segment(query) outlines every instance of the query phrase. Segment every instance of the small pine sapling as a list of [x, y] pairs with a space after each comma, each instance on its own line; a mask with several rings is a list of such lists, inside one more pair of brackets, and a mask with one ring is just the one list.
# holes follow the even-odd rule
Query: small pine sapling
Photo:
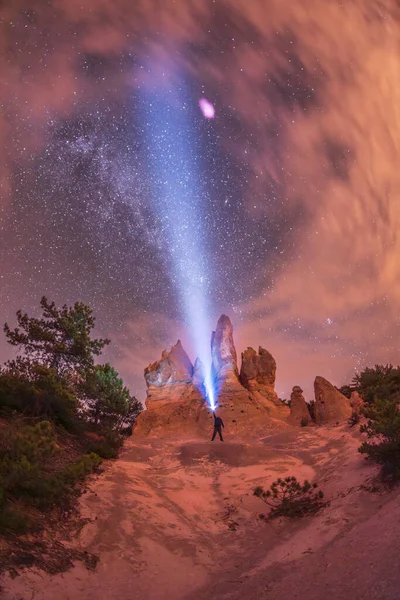
[[318, 487], [316, 483], [312, 484], [306, 480], [301, 485], [294, 476], [290, 476], [283, 479], [279, 478], [273, 483], [267, 491], [260, 486], [254, 489], [254, 495], [260, 498], [266, 504], [270, 507], [270, 511], [266, 520], [271, 520], [280, 517], [285, 517], [294, 518], [301, 517], [315, 513], [325, 505], [323, 501], [323, 492], [316, 489]]

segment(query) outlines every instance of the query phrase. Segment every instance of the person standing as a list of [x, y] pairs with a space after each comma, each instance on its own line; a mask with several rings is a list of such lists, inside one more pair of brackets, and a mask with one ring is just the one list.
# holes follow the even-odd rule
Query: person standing
[[222, 430], [223, 427], [224, 429], [224, 424], [222, 418], [216, 416], [215, 412], [213, 413], [214, 419], [214, 429], [211, 442], [212, 440], [213, 442], [217, 434], [218, 433], [220, 440], [223, 441]]

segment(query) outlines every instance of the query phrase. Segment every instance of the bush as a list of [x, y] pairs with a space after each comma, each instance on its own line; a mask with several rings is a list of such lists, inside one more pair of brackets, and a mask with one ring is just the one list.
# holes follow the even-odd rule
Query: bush
[[[8, 504], [12, 501], [17, 500], [44, 510], [68, 498], [76, 484], [100, 465], [101, 459], [97, 454], [91, 453], [80, 457], [78, 461], [54, 472], [54, 459], [60, 450], [57, 444], [54, 429], [50, 423], [45, 420], [34, 425], [27, 425], [19, 420], [0, 430], [0, 507], [4, 523], [6, 519], [5, 514], [11, 514]], [[17, 518], [14, 513], [14, 523]]]
[[308, 426], [309, 421], [308, 418], [304, 417], [303, 417], [300, 422], [301, 427], [305, 427]]
[[86, 436], [85, 447], [88, 452], [94, 453], [104, 459], [113, 459], [118, 457], [121, 448], [124, 440], [123, 436], [118, 434], [117, 432], [112, 431], [102, 436], [92, 432], [87, 433]]
[[313, 514], [319, 510], [325, 505], [322, 501], [323, 497], [322, 491], [316, 491], [317, 484], [311, 484], [306, 479], [302, 485], [297, 481], [296, 477], [292, 476], [284, 479], [279, 478], [266, 491], [261, 487], [255, 488], [254, 495], [260, 498], [266, 504], [270, 507], [270, 511], [268, 515], [268, 520], [283, 517], [295, 518]]
[[29, 531], [30, 523], [28, 516], [16, 511], [11, 509], [6, 505], [0, 507], [0, 534], [12, 534], [21, 535], [26, 533]]
[[73, 430], [78, 416], [78, 401], [65, 379], [58, 376], [56, 370], [40, 364], [30, 363], [22, 359], [18, 359], [1, 370], [0, 375], [0, 407], [3, 414], [8, 415], [14, 410], [27, 416], [51, 420], [63, 426], [68, 430]]
[[96, 471], [96, 470], [102, 462], [101, 458], [96, 454], [92, 452], [92, 453], [82, 456], [79, 460], [72, 464], [66, 467], [64, 471], [61, 475], [62, 480], [72, 486], [81, 481], [88, 475]]
[[87, 373], [86, 378], [82, 383], [81, 387], [81, 391], [84, 398], [86, 407], [85, 414], [89, 424], [94, 424], [98, 430], [108, 433], [113, 431], [120, 433], [123, 428], [134, 422], [136, 418], [142, 409], [142, 405], [129, 391], [124, 385], [117, 371], [108, 363], [104, 365], [96, 365], [92, 371]]
[[373, 367], [368, 367], [359, 373], [356, 373], [349, 385], [341, 386], [340, 391], [349, 398], [352, 391], [357, 391], [366, 403], [374, 403], [377, 398], [381, 400], [400, 400], [400, 366], [395, 367], [390, 364], [385, 365], [376, 365]]
[[13, 423], [7, 428], [1, 429], [0, 442], [0, 483], [2, 487], [4, 500], [12, 498], [23, 499], [27, 502], [34, 504], [41, 508], [46, 508], [53, 503], [55, 499], [61, 492], [59, 483], [46, 471], [59, 450], [52, 425], [48, 421], [43, 421], [31, 426], [18, 421]]
[[369, 441], [364, 441], [358, 451], [383, 466], [382, 474], [389, 476], [396, 480], [400, 478], [400, 413], [396, 399], [386, 400], [377, 400], [373, 403], [363, 408], [363, 413], [368, 419], [367, 423], [361, 426], [360, 431], [366, 433]]

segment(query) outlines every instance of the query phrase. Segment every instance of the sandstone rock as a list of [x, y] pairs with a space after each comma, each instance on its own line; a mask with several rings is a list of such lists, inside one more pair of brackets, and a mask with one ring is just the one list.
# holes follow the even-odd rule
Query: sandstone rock
[[310, 414], [305, 400], [303, 394], [303, 390], [298, 386], [294, 386], [291, 395], [290, 411], [289, 422], [295, 425], [300, 425], [303, 419], [306, 419], [309, 423], [311, 420]]
[[233, 327], [229, 317], [223, 315], [218, 319], [216, 330], [212, 332], [211, 341], [211, 350], [213, 375], [216, 380], [231, 378], [238, 381], [237, 355], [233, 339]]
[[219, 320], [211, 341], [213, 371], [215, 378], [219, 410], [223, 419], [230, 423], [236, 435], [243, 435], [285, 427], [279, 421], [287, 418], [289, 410], [278, 398], [273, 387], [275, 379], [275, 362], [270, 353], [260, 348], [258, 355], [253, 349], [249, 349], [243, 354], [249, 357], [245, 362], [248, 367], [245, 380], [248, 387], [244, 387], [239, 379], [237, 364], [237, 356], [233, 338], [233, 328], [228, 316], [222, 315]]
[[163, 351], [161, 359], [151, 364], [145, 369], [144, 374], [147, 386], [154, 386], [158, 387], [179, 382], [192, 382], [193, 367], [189, 358], [182, 346], [179, 339], [175, 346], [173, 346], [170, 352]]
[[280, 401], [274, 389], [276, 370], [276, 362], [270, 352], [260, 346], [258, 353], [252, 348], [248, 347], [242, 354], [242, 361], [240, 373], [240, 381], [243, 386], [250, 391], [254, 400], [262, 404], [271, 416], [278, 418], [287, 418], [289, 414], [289, 409], [284, 403]]
[[349, 399], [339, 392], [331, 383], [321, 376], [317, 376], [314, 381], [315, 401], [315, 421], [319, 424], [342, 421], [349, 419], [352, 413], [352, 410]]
[[[266, 435], [273, 431], [281, 430], [287, 427], [286, 419], [290, 411], [277, 397], [273, 389], [274, 377], [270, 366], [272, 355], [259, 353], [259, 363], [255, 381], [257, 389], [246, 389], [239, 381], [236, 352], [233, 340], [233, 328], [228, 316], [222, 315], [218, 321], [216, 329], [212, 334], [211, 345], [212, 368], [215, 379], [218, 408], [217, 413], [224, 419], [226, 440]], [[201, 362], [197, 359], [193, 368], [179, 341], [169, 354], [164, 352], [160, 361], [149, 365], [145, 371], [147, 390], [146, 410], [139, 415], [133, 434], [160, 437], [187, 434], [206, 439], [212, 435], [213, 423], [212, 412], [204, 399], [204, 368]]]
[[140, 413], [136, 421], [133, 432], [134, 436], [166, 437], [181, 436], [187, 434], [204, 437], [204, 430], [210, 430], [212, 422], [212, 416], [206, 405], [202, 396], [195, 386], [190, 383], [177, 383], [163, 386], [148, 392], [146, 403], [146, 410]]
[[240, 373], [240, 380], [243, 385], [249, 389], [257, 389], [261, 386], [269, 389], [274, 390], [276, 371], [276, 362], [272, 355], [265, 349], [260, 346], [258, 353], [252, 348], [248, 347], [242, 354], [242, 361]]
[[197, 386], [198, 387], [202, 386], [203, 383], [205, 379], [205, 367], [201, 360], [198, 358], [196, 358], [193, 368], [193, 374], [192, 378], [193, 384]]

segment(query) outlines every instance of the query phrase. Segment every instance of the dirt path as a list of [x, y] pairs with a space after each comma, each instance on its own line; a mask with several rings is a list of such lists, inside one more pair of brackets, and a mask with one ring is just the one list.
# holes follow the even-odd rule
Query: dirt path
[[[16, 579], [6, 581], [4, 600], [133, 600], [200, 600], [237, 598], [274, 600], [285, 597], [312, 600], [323, 599], [327, 592], [338, 600], [398, 600], [400, 587], [399, 551], [400, 509], [396, 494], [372, 494], [358, 488], [373, 472], [356, 451], [360, 441], [343, 428], [319, 429], [308, 428], [293, 432], [280, 433], [251, 444], [208, 442], [187, 439], [173, 442], [129, 442], [121, 458], [90, 484], [81, 501], [82, 515], [91, 519], [75, 543], [82, 549], [100, 555], [100, 562], [95, 572], [88, 571], [79, 563], [69, 572], [51, 577], [42, 573], [26, 572]], [[293, 473], [299, 479], [316, 477], [331, 503], [318, 516], [295, 523], [264, 524], [257, 516], [265, 506], [251, 494], [256, 485], [269, 485], [276, 477]]]

